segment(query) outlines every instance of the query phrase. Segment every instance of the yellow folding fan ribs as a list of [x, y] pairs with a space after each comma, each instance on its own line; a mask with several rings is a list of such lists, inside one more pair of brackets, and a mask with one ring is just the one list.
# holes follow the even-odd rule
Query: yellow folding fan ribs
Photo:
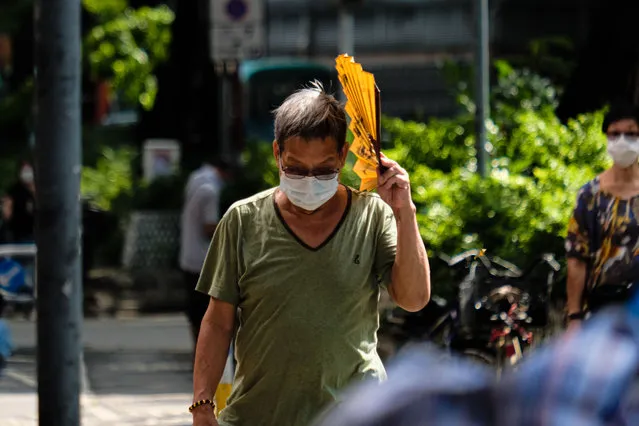
[[363, 70], [362, 66], [355, 62], [354, 58], [346, 54], [342, 54], [336, 58], [336, 67], [339, 79], [347, 99], [346, 111], [351, 119], [350, 129], [355, 137], [349, 149], [358, 157], [352, 170], [361, 178], [360, 190], [367, 191], [377, 188], [377, 168], [381, 164], [380, 153], [381, 123], [381, 104], [380, 91], [372, 74]]

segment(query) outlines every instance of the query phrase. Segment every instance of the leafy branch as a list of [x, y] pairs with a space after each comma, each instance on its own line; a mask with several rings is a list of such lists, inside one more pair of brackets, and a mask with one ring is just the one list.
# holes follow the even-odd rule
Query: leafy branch
[[140, 104], [145, 110], [150, 110], [154, 103], [158, 88], [154, 72], [159, 64], [168, 59], [171, 39], [171, 25], [175, 17], [169, 6], [130, 8], [125, 0], [83, 0], [84, 7], [96, 17], [98, 24], [89, 32], [84, 41], [84, 51], [91, 75], [96, 80], [105, 80], [109, 82], [116, 93], [122, 94], [125, 101], [135, 105]]

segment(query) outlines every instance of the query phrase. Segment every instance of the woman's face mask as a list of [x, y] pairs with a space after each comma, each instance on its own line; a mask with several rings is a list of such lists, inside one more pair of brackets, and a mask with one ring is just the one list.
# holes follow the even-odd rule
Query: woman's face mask
[[19, 176], [21, 181], [26, 184], [30, 184], [33, 183], [34, 179], [34, 173], [32, 168], [28, 166], [26, 166], [22, 168], [20, 172], [20, 176]]
[[636, 163], [639, 157], [639, 138], [632, 136], [633, 137], [622, 134], [617, 137], [609, 137], [607, 149], [609, 154], [616, 165], [622, 168], [627, 168]]
[[339, 174], [337, 170], [333, 170], [329, 173], [319, 174], [315, 176], [308, 176], [308, 170], [305, 177], [304, 174], [296, 174], [280, 165], [281, 170], [280, 177], [280, 189], [287, 197], [291, 203], [298, 207], [308, 211], [312, 211], [316, 210], [330, 200], [336, 194], [339, 184], [338, 180]]

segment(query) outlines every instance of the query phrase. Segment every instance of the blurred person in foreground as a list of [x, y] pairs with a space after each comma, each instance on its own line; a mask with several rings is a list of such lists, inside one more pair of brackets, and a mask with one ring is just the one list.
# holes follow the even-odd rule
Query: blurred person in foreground
[[639, 279], [639, 163], [639, 113], [636, 107], [621, 102], [613, 105], [605, 117], [602, 128], [607, 137], [607, 150], [614, 163], [610, 168], [582, 187], [578, 195], [575, 209], [569, 223], [566, 247], [568, 262], [567, 299], [567, 311], [570, 328], [577, 327], [585, 315], [585, 311], [595, 312], [605, 305], [622, 302], [628, 299], [629, 290]]
[[183, 280], [187, 298], [186, 313], [191, 329], [194, 345], [196, 344], [202, 320], [208, 305], [209, 297], [200, 293], [195, 290], [211, 239], [222, 214], [220, 203], [221, 195], [230, 172], [230, 164], [222, 160], [217, 160], [210, 162], [205, 162], [202, 166], [191, 173], [185, 187], [181, 226], [180, 267], [183, 273]]
[[422, 347], [397, 358], [388, 369], [389, 380], [383, 384], [366, 383], [348, 390], [344, 400], [321, 415], [313, 426], [573, 426], [639, 425], [639, 384], [637, 373], [639, 369], [639, 295], [635, 295], [626, 306], [605, 308], [600, 313], [565, 337], [535, 351], [526, 357], [516, 370], [507, 372], [500, 381], [495, 381], [495, 373], [488, 367], [458, 357], [445, 358], [439, 350]]
[[[275, 137], [273, 153], [280, 170], [280, 185], [234, 204], [218, 224], [197, 288], [211, 297], [198, 342], [194, 375], [194, 425], [250, 426], [263, 425], [306, 426], [326, 406], [334, 402], [343, 388], [353, 382], [366, 379], [383, 380], [387, 374], [377, 353], [378, 303], [381, 289], [386, 287], [397, 304], [409, 311], [418, 311], [426, 305], [430, 296], [430, 275], [427, 254], [419, 233], [408, 175], [398, 164], [384, 157], [381, 163], [389, 169], [379, 176], [377, 193], [364, 193], [339, 184], [339, 174], [345, 163], [348, 151], [346, 140], [347, 121], [343, 107], [318, 84], [290, 95], [275, 113]], [[237, 366], [232, 390], [227, 406], [216, 421], [210, 401], [222, 374], [230, 341], [234, 336], [236, 310], [239, 306], [240, 315], [235, 347]]]

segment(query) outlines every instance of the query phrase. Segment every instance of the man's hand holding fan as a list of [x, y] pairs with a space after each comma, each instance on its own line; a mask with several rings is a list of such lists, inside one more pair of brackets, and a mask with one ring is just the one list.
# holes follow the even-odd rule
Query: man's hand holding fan
[[409, 176], [406, 171], [395, 162], [382, 155], [380, 146], [381, 132], [381, 102], [380, 91], [372, 74], [363, 70], [362, 66], [354, 61], [353, 57], [344, 54], [336, 57], [336, 67], [341, 85], [347, 98], [346, 111], [351, 119], [349, 127], [355, 137], [349, 149], [358, 158], [352, 170], [361, 178], [360, 190], [369, 191], [376, 188], [379, 195], [397, 213], [407, 208], [414, 209], [411, 197]]

